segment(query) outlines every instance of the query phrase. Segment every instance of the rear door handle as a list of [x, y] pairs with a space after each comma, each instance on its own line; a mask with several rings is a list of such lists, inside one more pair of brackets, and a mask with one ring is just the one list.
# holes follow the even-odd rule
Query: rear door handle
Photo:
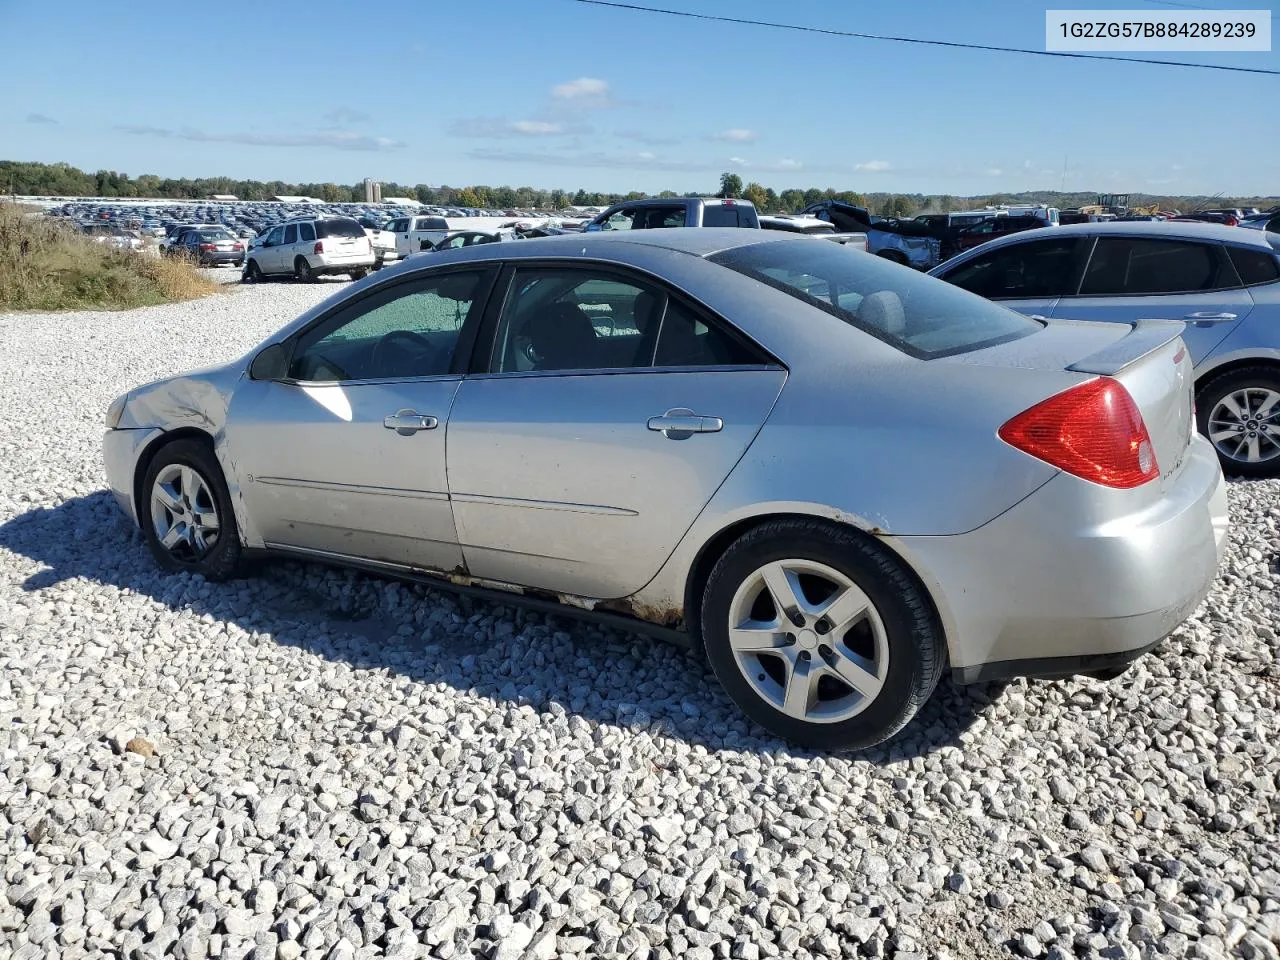
[[409, 408], [399, 410], [396, 414], [385, 417], [383, 421], [384, 428], [394, 430], [401, 436], [410, 436], [419, 431], [435, 429], [438, 425], [437, 417], [426, 415], [422, 415]]
[[650, 431], [661, 432], [669, 439], [678, 440], [686, 439], [696, 433], [710, 433], [719, 432], [724, 428], [723, 420], [718, 417], [697, 415], [689, 408], [671, 408], [662, 415], [649, 418], [646, 426]]
[[1197, 325], [1209, 325], [1213, 324], [1233, 321], [1237, 319], [1238, 315], [1234, 313], [1226, 312], [1195, 312], [1185, 315], [1183, 319], [1192, 322]]

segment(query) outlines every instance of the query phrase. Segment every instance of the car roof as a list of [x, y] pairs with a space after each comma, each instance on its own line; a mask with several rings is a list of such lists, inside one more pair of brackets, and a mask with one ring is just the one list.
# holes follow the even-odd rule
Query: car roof
[[1264, 234], [1250, 230], [1218, 224], [1190, 221], [1179, 222], [1159, 221], [1126, 221], [1122, 222], [1090, 222], [1046, 227], [1014, 233], [982, 245], [983, 249], [1044, 238], [1079, 235], [1092, 236], [1122, 236], [1156, 238], [1170, 238], [1228, 243], [1272, 249]]
[[[703, 257], [729, 249], [767, 242], [807, 242], [805, 236], [785, 232], [733, 227], [719, 228], [688, 228], [648, 229], [602, 233], [575, 233], [519, 241], [521, 248], [537, 243], [539, 253], [549, 256], [589, 256], [600, 253], [607, 254], [610, 246], [617, 244], [630, 244], [657, 247]], [[489, 255], [496, 259], [511, 255], [494, 250]]]

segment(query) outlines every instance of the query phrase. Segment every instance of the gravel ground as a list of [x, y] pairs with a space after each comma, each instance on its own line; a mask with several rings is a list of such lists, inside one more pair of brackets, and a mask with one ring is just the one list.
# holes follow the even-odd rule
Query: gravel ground
[[121, 313], [0, 316], [0, 860], [0, 958], [107, 956], [550, 958], [965, 957], [1276, 957], [1280, 933], [1278, 622], [1280, 482], [1233, 483], [1231, 554], [1209, 600], [1172, 639], [1116, 682], [1015, 683], [1002, 690], [948, 686], [892, 745], [849, 757], [797, 753], [748, 725], [690, 653], [637, 637], [317, 566], [265, 564], [253, 578], [223, 585], [160, 575], [104, 490], [98, 452], [101, 415], [110, 398], [143, 380], [234, 357], [335, 285], [238, 287], [207, 301]]

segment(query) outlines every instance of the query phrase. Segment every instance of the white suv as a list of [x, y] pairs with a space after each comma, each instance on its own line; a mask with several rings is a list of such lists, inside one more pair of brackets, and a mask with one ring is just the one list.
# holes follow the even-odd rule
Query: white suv
[[346, 217], [307, 216], [276, 225], [254, 244], [247, 256], [243, 276], [245, 282], [255, 282], [272, 275], [293, 275], [297, 280], [308, 281], [325, 274], [346, 273], [358, 281], [375, 265], [375, 255], [371, 242], [358, 222]]

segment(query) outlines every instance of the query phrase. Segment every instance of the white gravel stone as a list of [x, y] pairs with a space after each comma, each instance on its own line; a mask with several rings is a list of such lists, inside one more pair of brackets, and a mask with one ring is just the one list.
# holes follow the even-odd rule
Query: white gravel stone
[[[0, 315], [0, 931], [11, 956], [234, 958], [514, 957], [807, 958], [840, 956], [1273, 957], [1280, 924], [1279, 809], [1280, 481], [1231, 482], [1232, 528], [1221, 575], [1201, 608], [1161, 646], [1112, 683], [1083, 679], [962, 689], [945, 682], [917, 720], [889, 745], [848, 757], [792, 750], [747, 723], [693, 656], [663, 644], [580, 622], [317, 566], [267, 562], [249, 578], [219, 585], [160, 574], [106, 492], [100, 459], [101, 412], [115, 395], [151, 378], [233, 358], [342, 284], [238, 286], [211, 300], [118, 313]], [[124, 749], [135, 736], [156, 745], [152, 757]]]

